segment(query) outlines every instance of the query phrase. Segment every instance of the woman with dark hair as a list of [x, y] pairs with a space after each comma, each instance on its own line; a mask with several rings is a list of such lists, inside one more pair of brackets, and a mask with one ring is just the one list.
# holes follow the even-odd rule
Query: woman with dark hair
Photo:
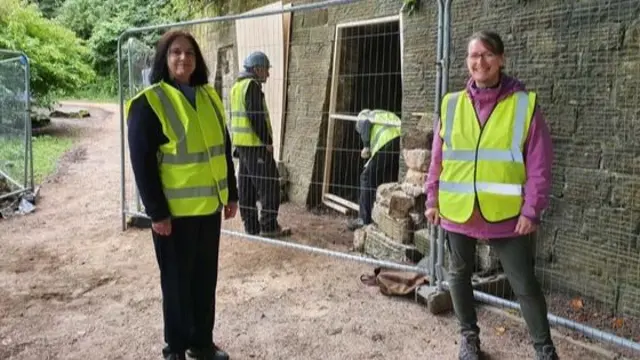
[[208, 70], [198, 45], [190, 34], [182, 31], [171, 31], [164, 34], [157, 44], [154, 62], [150, 77], [151, 85], [126, 103], [130, 156], [136, 183], [147, 214], [152, 220], [152, 235], [160, 273], [163, 304], [165, 347], [162, 352], [165, 359], [214, 359], [229, 359], [228, 355], [214, 344], [212, 337], [215, 314], [215, 299], [222, 212], [227, 220], [236, 215], [238, 196], [230, 141], [224, 116], [225, 112], [219, 96], [208, 83]]
[[493, 32], [483, 31], [473, 35], [468, 44], [467, 65], [470, 76], [465, 90], [447, 94], [443, 99], [440, 112], [440, 121], [436, 124], [432, 150], [432, 159], [426, 184], [427, 193], [426, 216], [431, 223], [441, 225], [447, 232], [447, 247], [450, 255], [449, 284], [455, 312], [460, 323], [462, 336], [459, 360], [475, 360], [481, 358], [479, 335], [471, 279], [475, 264], [476, 242], [484, 238], [496, 252], [511, 286], [519, 301], [522, 313], [530, 332], [538, 360], [553, 360], [558, 358], [550, 333], [545, 298], [534, 271], [534, 248], [532, 235], [537, 229], [542, 211], [547, 207], [551, 184], [552, 148], [549, 131], [536, 100], [536, 93], [527, 91], [521, 82], [503, 73], [504, 61], [504, 45], [499, 35]]

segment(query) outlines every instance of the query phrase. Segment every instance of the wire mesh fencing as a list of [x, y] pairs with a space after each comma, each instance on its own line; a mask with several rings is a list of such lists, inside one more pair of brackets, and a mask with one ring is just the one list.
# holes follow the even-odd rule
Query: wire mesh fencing
[[[434, 67], [433, 63], [409, 64], [407, 75], [412, 81], [405, 90], [402, 83], [402, 15], [397, 4], [386, 4], [382, 10], [393, 14], [370, 19], [367, 6], [357, 1], [334, 2], [324, 5], [310, 4], [313, 8], [289, 12], [286, 5], [273, 4], [246, 12], [239, 11], [243, 3], [230, 4], [228, 10], [240, 13], [238, 19], [183, 26], [196, 36], [210, 72], [210, 83], [221, 97], [225, 106], [225, 117], [233, 139], [240, 197], [240, 214], [237, 229], [251, 235], [281, 235], [277, 229], [295, 230], [288, 242], [300, 241], [326, 247], [333, 243], [343, 251], [354, 248], [354, 233], [349, 231], [359, 228], [356, 238], [368, 231], [377, 239], [368, 242], [366, 254], [371, 257], [403, 263], [417, 262], [423, 255], [413, 244], [413, 231], [427, 228], [424, 216], [423, 178], [429, 151], [417, 149], [408, 155], [414, 159], [408, 175], [401, 174], [405, 162], [401, 152], [402, 122], [407, 116], [416, 122], [426, 115], [422, 96], [411, 95], [411, 103], [403, 102], [403, 93], [419, 87], [428, 92], [422, 84], [424, 66]], [[269, 75], [264, 81], [251, 81], [241, 88], [242, 79], [250, 76], [243, 65], [250, 54], [257, 51], [265, 53], [270, 62]], [[233, 119], [237, 112], [244, 112], [257, 135], [256, 146], [244, 146]], [[138, 196], [130, 189], [132, 175], [126, 154], [127, 184], [126, 213], [144, 215], [137, 206]], [[304, 226], [310, 221], [332, 229], [317, 240], [320, 233]], [[424, 40], [415, 36], [407, 40], [426, 54], [429, 46], [421, 44]], [[374, 220], [386, 222], [386, 228], [379, 229]], [[435, 27], [427, 39], [435, 43]], [[240, 108], [234, 104], [234, 95], [239, 98]], [[397, 219], [390, 215], [393, 211], [398, 207]], [[426, 16], [435, 16], [435, 6]], [[313, 209], [299, 212], [299, 206]], [[379, 185], [387, 183], [384, 192]]]
[[[466, 63], [468, 39], [477, 30], [494, 30], [504, 38], [506, 55], [505, 72], [526, 84], [526, 88], [537, 93], [537, 103], [550, 128], [554, 154], [550, 204], [543, 216], [536, 244], [536, 267], [539, 278], [546, 290], [550, 313], [604, 332], [612, 333], [635, 343], [637, 357], [640, 353], [640, 258], [637, 167], [638, 145], [636, 137], [640, 111], [639, 95], [640, 75], [640, 31], [637, 20], [640, 9], [638, 1], [578, 1], [523, 3], [452, 1], [450, 91], [464, 88], [468, 75]], [[588, 329], [581, 330], [591, 337], [602, 338], [608, 335]], [[501, 297], [514, 298], [507, 289]]]
[[[414, 246], [413, 235], [416, 230], [423, 230], [423, 243], [429, 242], [427, 225], [422, 214], [424, 210], [423, 179], [429, 157], [427, 136], [411, 150], [412, 165], [407, 169], [401, 148], [403, 121], [409, 119], [416, 123], [428, 118], [423, 94], [433, 97], [433, 86], [424, 87], [424, 81], [435, 75], [424, 70], [435, 68], [435, 57], [429, 49], [435, 42], [437, 27], [428, 30], [424, 38], [422, 33], [410, 33], [406, 42], [419, 51], [411, 55], [417, 60], [407, 64], [405, 78], [410, 80], [407, 87], [403, 86], [403, 25], [402, 6], [392, 2], [381, 4], [380, 13], [389, 14], [371, 19], [368, 6], [360, 1], [330, 1], [296, 6], [274, 4], [248, 11], [242, 2], [231, 2], [226, 10], [233, 15], [228, 19], [223, 16], [208, 22], [179, 26], [195, 35], [210, 71], [210, 82], [224, 102], [226, 119], [233, 141], [240, 199], [240, 213], [237, 220], [229, 229], [244, 235], [260, 237], [264, 242], [269, 238], [284, 236], [288, 244], [312, 245], [314, 250], [334, 249], [342, 256], [361, 261], [376, 259], [394, 264], [413, 264], [406, 269], [425, 271], [412, 266], [424, 256], [427, 249]], [[123, 157], [125, 205], [123, 213], [128, 216], [145, 216], [133, 187], [133, 179], [127, 151]], [[257, 50], [266, 54], [270, 63], [268, 77], [263, 81], [241, 81], [247, 77], [244, 61]], [[256, 134], [258, 147], [242, 145], [242, 134], [234, 130], [244, 120]], [[121, 81], [132, 66], [125, 61], [127, 41], [123, 41]], [[431, 6], [424, 16], [435, 19], [437, 9]], [[234, 124], [237, 113], [245, 113], [247, 117]], [[421, 18], [412, 19], [408, 22], [418, 24]], [[124, 90], [124, 101], [132, 95]], [[370, 233], [371, 241], [361, 241]], [[140, 31], [140, 37], [152, 28]], [[349, 251], [358, 249], [359, 256]], [[402, 100], [407, 93], [410, 101]], [[378, 226], [376, 221], [387, 224]]]
[[[122, 61], [125, 70], [121, 77], [122, 81], [121, 86], [126, 99], [131, 99], [150, 84], [149, 76], [153, 60], [155, 44], [150, 43], [146, 39], [138, 37], [130, 37], [123, 46], [123, 55]], [[125, 193], [126, 194], [125, 205], [129, 216], [128, 220], [131, 224], [138, 219], [146, 217], [144, 207], [134, 180], [133, 172], [130, 166], [126, 166], [123, 170], [126, 174]], [[125, 159], [129, 160], [128, 144], [124, 147], [125, 155]]]
[[[615, 342], [625, 338], [624, 346], [632, 347], [639, 342], [636, 322], [640, 271], [635, 182], [635, 129], [638, 113], [637, 77], [638, 29], [633, 21], [638, 5], [633, 1], [524, 4], [499, 2], [500, 12], [488, 2], [446, 1], [425, 5], [409, 15], [399, 2], [379, 0], [375, 6], [363, 1], [339, 1], [291, 6], [280, 3], [249, 10], [243, 1], [230, 2], [210, 15], [217, 17], [179, 25], [196, 36], [210, 72], [210, 82], [223, 101], [226, 121], [233, 139], [241, 209], [236, 220], [225, 224], [227, 234], [381, 266], [428, 274], [430, 282], [446, 280], [447, 255], [444, 230], [428, 225], [424, 218], [425, 200], [424, 184], [431, 158], [434, 119], [438, 117], [441, 94], [463, 88], [469, 75], [465, 63], [468, 38], [475, 30], [493, 29], [504, 37], [507, 55], [506, 72], [524, 82], [528, 89], [538, 92], [538, 104], [551, 128], [555, 152], [551, 205], [544, 215], [536, 243], [536, 269], [546, 292], [554, 324], [574, 328], [589, 336]], [[512, 307], [516, 302], [494, 250], [484, 240], [476, 246], [474, 278], [480, 300]], [[128, 157], [123, 156], [124, 215], [145, 216], [136, 193]], [[140, 89], [142, 71], [150, 65], [150, 55], [129, 63], [121, 62], [123, 76], [137, 77], [131, 92], [125, 88], [125, 100]], [[254, 51], [261, 51], [270, 59], [269, 73], [248, 74], [243, 64]], [[448, 5], [452, 3], [451, 32], [446, 34]]]
[[33, 173], [31, 163], [32, 159], [31, 150], [31, 133], [29, 83], [30, 77], [28, 59], [23, 53], [6, 50], [0, 50], [0, 200], [15, 196], [33, 189]]

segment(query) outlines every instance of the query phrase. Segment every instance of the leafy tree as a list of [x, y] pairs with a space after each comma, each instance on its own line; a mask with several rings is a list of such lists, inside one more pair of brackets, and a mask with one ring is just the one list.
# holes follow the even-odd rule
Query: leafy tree
[[[179, 15], [169, 0], [135, 0], [126, 2], [118, 0], [67, 0], [61, 8], [57, 20], [60, 24], [64, 24], [75, 31], [77, 35], [86, 40], [91, 51], [93, 66], [97, 73], [102, 76], [110, 76], [116, 72], [116, 66], [117, 38], [126, 30], [130, 28], [174, 22]], [[139, 34], [134, 36], [152, 47], [159, 36], [159, 31], [149, 31]]]
[[64, 0], [35, 0], [34, 3], [36, 3], [43, 14], [44, 17], [50, 19], [54, 17], [57, 11], [64, 2]]
[[104, 14], [101, 5], [102, 1], [90, 0], [66, 0], [62, 5], [57, 12], [56, 20], [62, 25], [74, 31], [81, 39], [88, 40], [91, 36], [96, 23], [103, 21], [104, 18], [109, 18], [111, 14]]
[[72, 31], [51, 20], [45, 18], [37, 6], [22, 0], [0, 0], [0, 48], [19, 50], [27, 54], [31, 61], [31, 83], [32, 94], [37, 98], [45, 98], [59, 92], [72, 92], [93, 81], [96, 75], [87, 61], [90, 56], [90, 51]]

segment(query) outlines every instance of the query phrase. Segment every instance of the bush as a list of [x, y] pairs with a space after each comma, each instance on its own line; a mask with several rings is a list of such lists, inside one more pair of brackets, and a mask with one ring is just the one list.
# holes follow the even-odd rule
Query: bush
[[90, 51], [72, 31], [54, 21], [45, 18], [36, 5], [20, 0], [0, 0], [0, 48], [23, 51], [31, 59], [31, 85], [32, 95], [38, 98], [48, 98], [57, 93], [76, 91], [87, 84], [92, 83], [95, 78], [95, 74], [88, 61], [91, 55]]

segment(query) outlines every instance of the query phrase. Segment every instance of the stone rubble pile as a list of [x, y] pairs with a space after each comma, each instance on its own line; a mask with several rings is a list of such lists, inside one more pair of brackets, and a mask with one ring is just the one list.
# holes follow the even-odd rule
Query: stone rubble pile
[[376, 198], [372, 212], [373, 223], [361, 229], [357, 230], [354, 236], [354, 245], [355, 249], [373, 257], [386, 260], [403, 262], [408, 261], [418, 261], [425, 253], [425, 249], [421, 246], [424, 241], [416, 243], [415, 238], [428, 238], [428, 232], [427, 223], [424, 217], [425, 205], [424, 182], [429, 165], [431, 154], [430, 150], [424, 149], [406, 149], [401, 153], [408, 170], [402, 182], [381, 184], [377, 189]]
[[[401, 182], [383, 184], [378, 187], [372, 215], [373, 223], [356, 231], [354, 235], [354, 250], [358, 251], [377, 259], [398, 262], [411, 262], [415, 263], [430, 253], [430, 241], [431, 227], [424, 217], [426, 196], [424, 186], [431, 158], [431, 146], [432, 134], [416, 134], [412, 139], [405, 140], [402, 155], [407, 171]], [[488, 273], [498, 269], [499, 263], [493, 249], [479, 241], [477, 249], [476, 273]], [[421, 140], [416, 140], [416, 136], [422, 136]], [[445, 258], [445, 265], [449, 262]]]

